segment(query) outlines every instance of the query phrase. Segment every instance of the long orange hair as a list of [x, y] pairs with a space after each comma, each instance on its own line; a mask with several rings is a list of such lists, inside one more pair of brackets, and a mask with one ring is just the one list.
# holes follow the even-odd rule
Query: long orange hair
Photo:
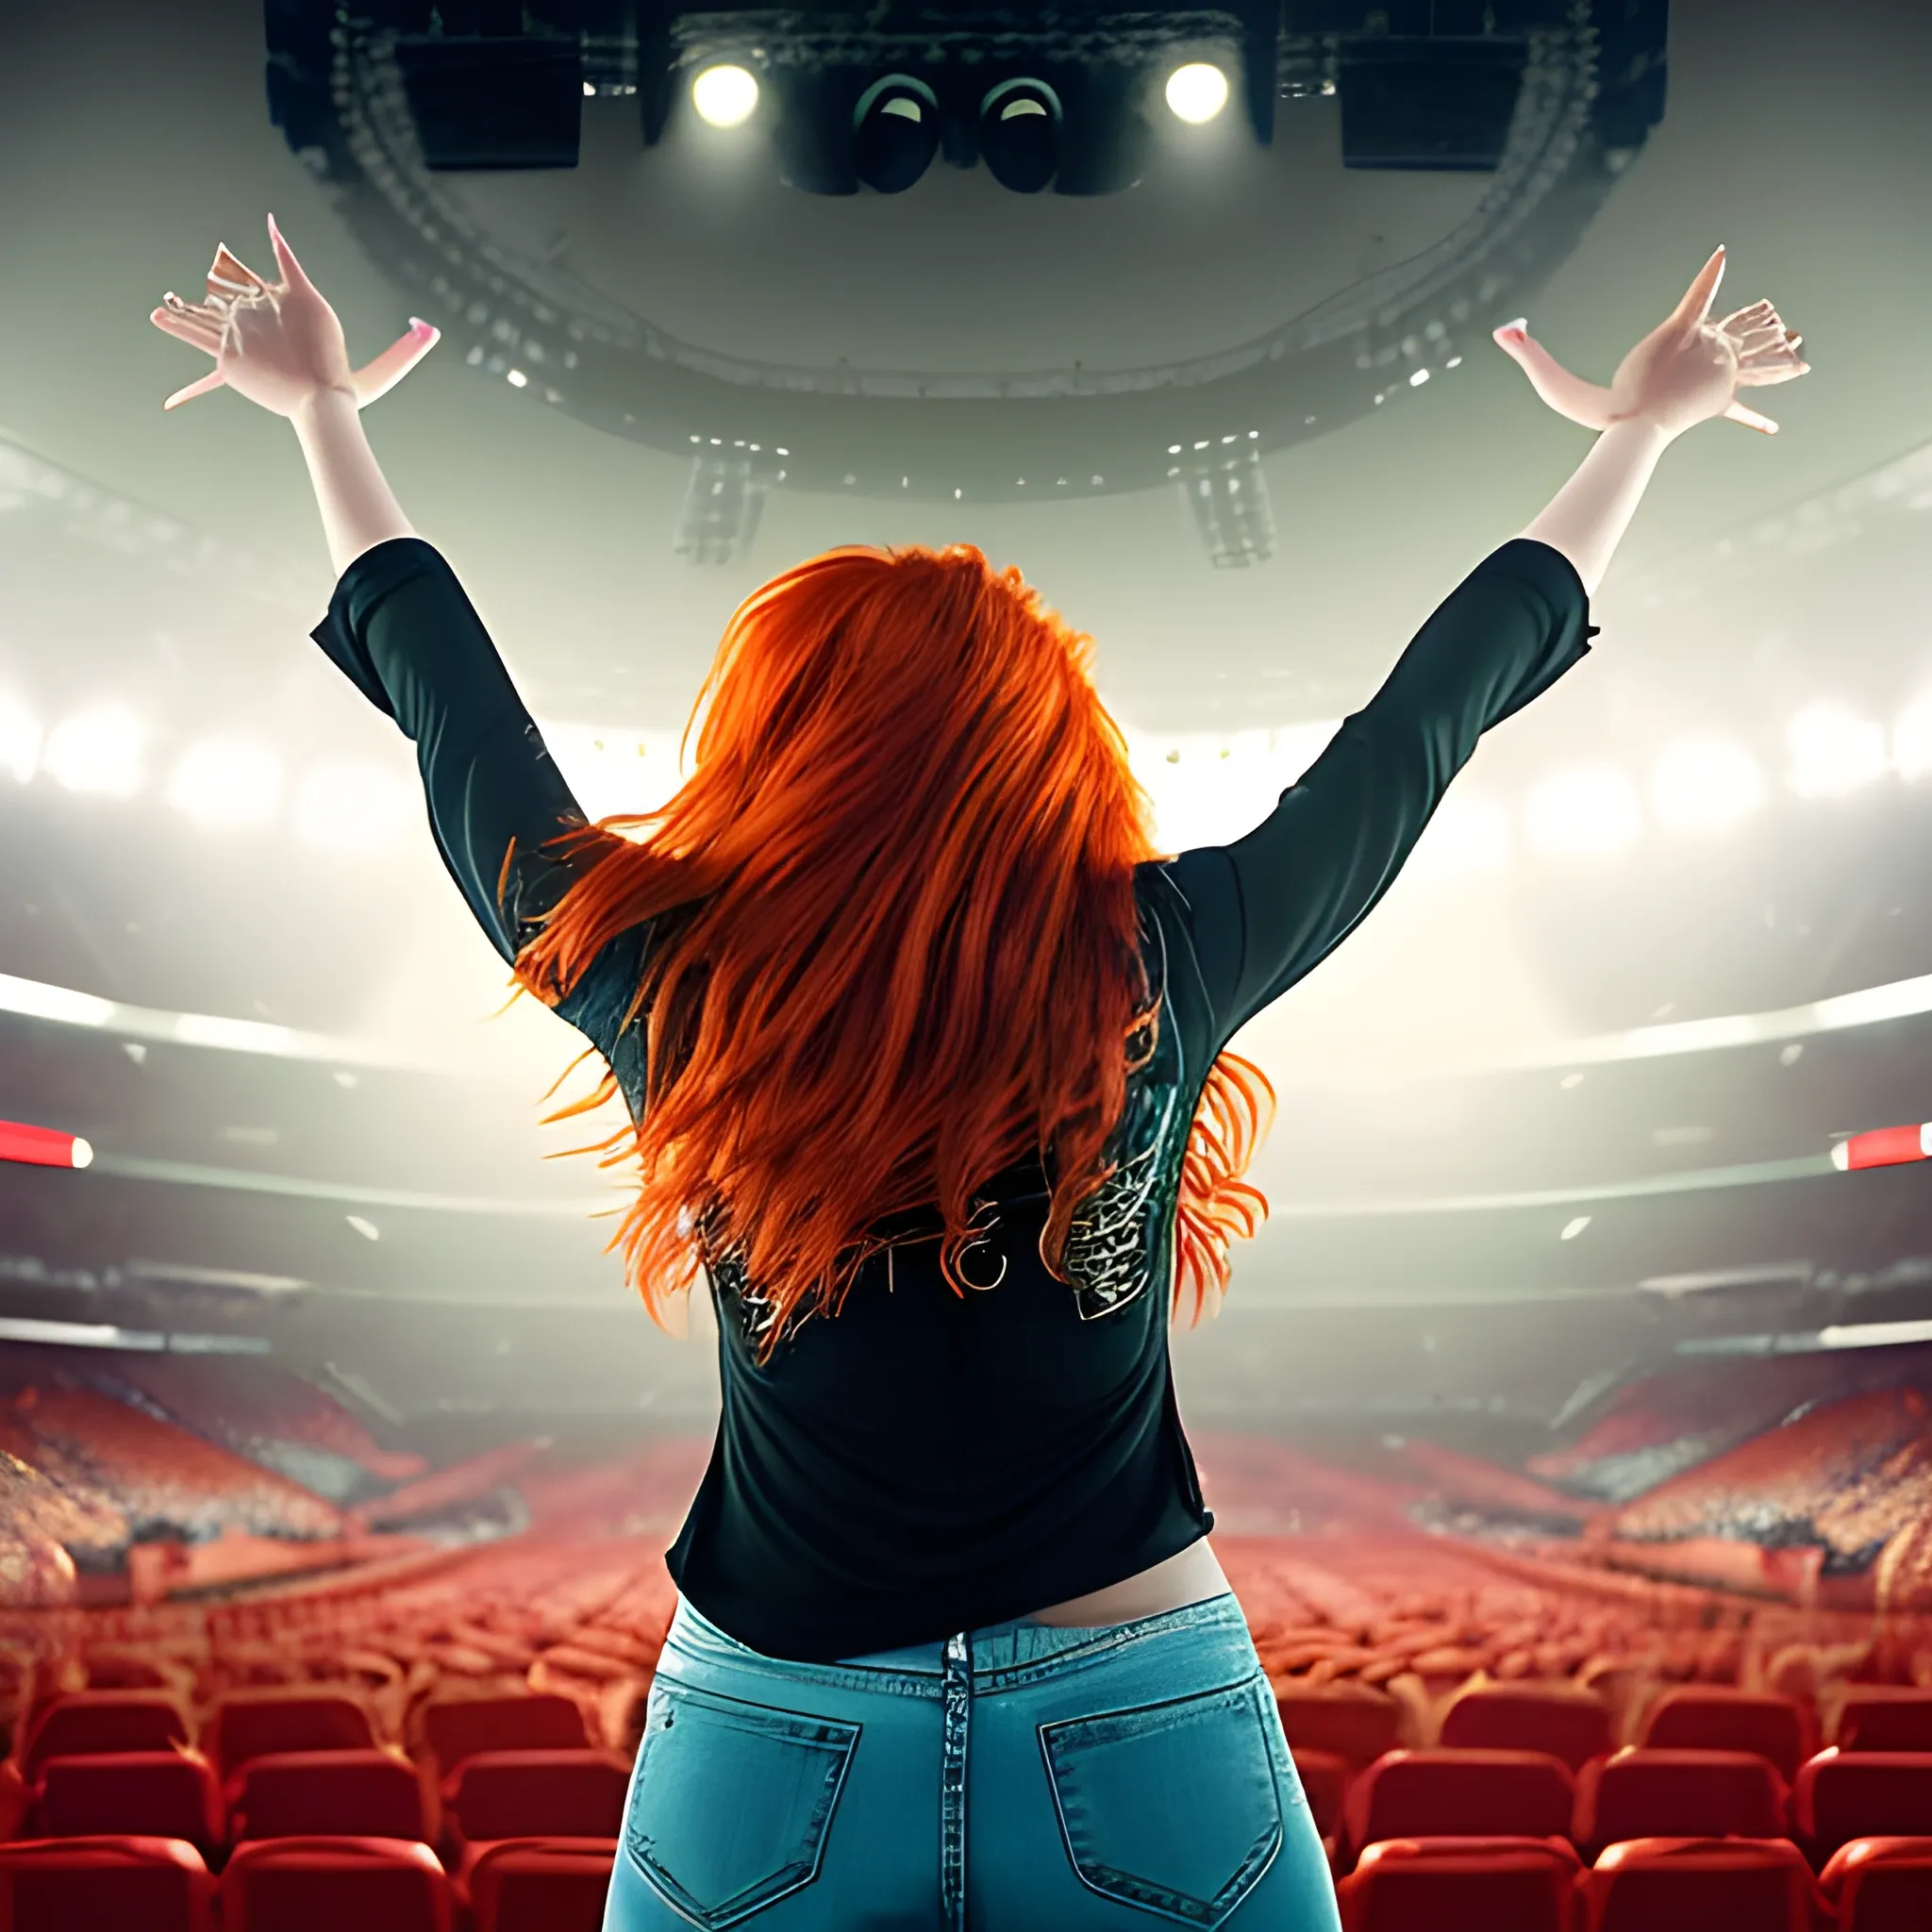
[[[975, 1191], [1024, 1159], [1042, 1158], [1053, 1188], [1041, 1255], [1057, 1274], [1076, 1206], [1106, 1177], [1105, 1146], [1124, 1108], [1130, 1038], [1156, 1022], [1140, 952], [1133, 868], [1153, 856], [1145, 798], [1091, 677], [1091, 644], [1045, 608], [1019, 575], [963, 547], [826, 552], [774, 578], [735, 612], [695, 710], [693, 773], [660, 810], [607, 819], [565, 839], [582, 871], [516, 962], [521, 983], [552, 1004], [571, 990], [607, 941], [646, 921], [658, 922], [631, 1013], [645, 1029], [648, 1107], [600, 1147], [608, 1161], [637, 1161], [638, 1188], [613, 1241], [653, 1315], [693, 1282], [703, 1250], [735, 1249], [762, 1299], [768, 1338], [809, 1312], [834, 1313], [886, 1222], [937, 1207], [947, 1278], [974, 1232]], [[1226, 1285], [1230, 1239], [1257, 1231], [1266, 1201], [1241, 1178], [1274, 1101], [1259, 1070], [1224, 1054], [1210, 1074], [1186, 1152], [1176, 1228], [1175, 1307], [1189, 1288], [1196, 1313]], [[561, 1114], [589, 1110], [615, 1093], [609, 1078]]]

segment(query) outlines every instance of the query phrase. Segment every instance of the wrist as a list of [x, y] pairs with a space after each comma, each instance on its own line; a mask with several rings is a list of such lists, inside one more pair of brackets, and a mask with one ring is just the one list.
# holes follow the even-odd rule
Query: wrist
[[1616, 434], [1620, 440], [1634, 444], [1648, 444], [1659, 451], [1674, 441], [1688, 425], [1671, 424], [1657, 416], [1641, 411], [1632, 411], [1610, 415], [1605, 425], [1604, 434]]
[[306, 434], [331, 418], [353, 417], [359, 413], [359, 405], [352, 388], [325, 384], [308, 392], [289, 411], [289, 419], [299, 435]]

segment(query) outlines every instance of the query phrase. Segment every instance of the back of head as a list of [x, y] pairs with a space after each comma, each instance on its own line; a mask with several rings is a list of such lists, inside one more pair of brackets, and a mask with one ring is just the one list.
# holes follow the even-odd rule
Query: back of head
[[1144, 797], [1091, 678], [1089, 643], [1045, 610], [1015, 572], [997, 572], [973, 548], [845, 551], [816, 557], [760, 589], [735, 613], [698, 708], [693, 774], [660, 812], [605, 824], [578, 842], [590, 863], [518, 963], [526, 985], [558, 998], [620, 931], [656, 922], [635, 1010], [647, 1031], [649, 1110], [634, 1135], [641, 1185], [619, 1236], [634, 1278], [654, 1308], [694, 1276], [693, 1228], [740, 1253], [776, 1329], [803, 1308], [836, 1306], [885, 1217], [937, 1207], [946, 1224], [949, 1256], [969, 1241], [974, 1191], [1019, 1161], [1042, 1158], [1055, 1187], [1043, 1254], [1055, 1267], [1074, 1206], [1102, 1178], [1104, 1146], [1124, 1103], [1128, 1037], [1146, 1015], [1132, 871], [1152, 854]]

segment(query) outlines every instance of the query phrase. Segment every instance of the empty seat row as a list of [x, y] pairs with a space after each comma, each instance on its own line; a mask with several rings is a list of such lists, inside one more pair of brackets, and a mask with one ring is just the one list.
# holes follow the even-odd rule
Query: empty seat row
[[[1558, 1757], [1574, 1771], [1615, 1749], [1610, 1712], [1600, 1697], [1566, 1685], [1490, 1684], [1453, 1698], [1443, 1716], [1439, 1742], [1449, 1747], [1533, 1750]], [[1651, 1704], [1634, 1741], [1652, 1747], [1753, 1751], [1772, 1762], [1788, 1782], [1818, 1749], [1817, 1725], [1808, 1708], [1790, 1698], [1710, 1686], [1690, 1686], [1666, 1691]], [[1393, 1699], [1370, 1693], [1291, 1689], [1280, 1690], [1276, 1700], [1291, 1744], [1340, 1756], [1357, 1769], [1396, 1745], [1402, 1711]], [[1857, 1685], [1843, 1694], [1833, 1737], [1841, 1751], [1932, 1752], [1932, 1690]]]
[[[150, 1932], [215, 1932], [217, 1905], [223, 1932], [450, 1932], [465, 1905], [476, 1932], [599, 1932], [615, 1840], [530, 1838], [490, 1846], [453, 1882], [423, 1844], [374, 1838], [267, 1840], [240, 1847], [217, 1884], [191, 1845], [160, 1838], [94, 1839], [0, 1845], [0, 1922], [15, 1932], [74, 1932], [75, 1927], [125, 1925]], [[1346, 1932], [1811, 1932], [1824, 1919], [1842, 1932], [1922, 1932], [1932, 1920], [1932, 1838], [1865, 1840], [1844, 1849], [1816, 1882], [1790, 1843], [1657, 1837], [1609, 1847], [1588, 1871], [1566, 1842], [1521, 1838], [1445, 1839], [1420, 1837], [1375, 1844], [1339, 1890]]]
[[[173, 1749], [194, 1741], [225, 1780], [255, 1757], [280, 1753], [374, 1749], [380, 1741], [367, 1705], [347, 1691], [275, 1690], [234, 1691], [218, 1700], [196, 1733], [180, 1701], [169, 1691], [149, 1690], [94, 1690], [64, 1693], [49, 1701], [36, 1715], [23, 1740], [17, 1761], [23, 1777], [31, 1784], [51, 1757]], [[581, 1708], [567, 1697], [534, 1694], [434, 1700], [423, 1707], [420, 1722], [424, 1750], [445, 1772], [479, 1751], [586, 1747], [589, 1742]]]
[[1842, 1932], [1923, 1932], [1932, 1922], [1932, 1838], [1865, 1840], [1846, 1848], [1816, 1881], [1790, 1841], [1656, 1837], [1609, 1846], [1587, 1871], [1568, 1844], [1522, 1839], [1407, 1839], [1375, 1845], [1339, 1889], [1345, 1932], [1810, 1932], [1826, 1924]]
[[[1878, 1835], [1932, 1835], [1932, 1754], [1857, 1754], [1828, 1750], [1805, 1762], [1790, 1789], [1766, 1758], [1751, 1753], [1633, 1747], [1587, 1762], [1579, 1775], [1553, 1756], [1531, 1752], [1445, 1747], [1387, 1753], [1347, 1785], [1340, 1817], [1342, 1864], [1378, 1841], [1411, 1838], [1513, 1836], [1570, 1840], [1589, 1854], [1617, 1842], [1653, 1837], [1793, 1838], [1818, 1864], [1852, 1839]], [[1338, 1759], [1315, 1757], [1310, 1799], [1318, 1823], [1333, 1818]]]
[[615, 1755], [580, 1747], [571, 1750], [482, 1753], [464, 1760], [435, 1791], [418, 1767], [387, 1750], [280, 1753], [251, 1758], [223, 1790], [206, 1758], [188, 1749], [56, 1757], [45, 1764], [27, 1826], [33, 1835], [53, 1838], [125, 1834], [183, 1840], [208, 1855], [227, 1842], [325, 1835], [435, 1840], [440, 1811], [453, 1849], [485, 1840], [550, 1836], [615, 1837], [623, 1815], [628, 1770]]
[[144, 1932], [453, 1932], [459, 1906], [467, 1906], [475, 1932], [599, 1932], [615, 1840], [585, 1838], [521, 1840], [483, 1848], [459, 1883], [451, 1881], [425, 1844], [377, 1837], [273, 1840], [239, 1846], [217, 1882], [192, 1845], [161, 1837], [98, 1837], [0, 1845], [0, 1923], [14, 1932], [78, 1932], [78, 1928], [125, 1926]]

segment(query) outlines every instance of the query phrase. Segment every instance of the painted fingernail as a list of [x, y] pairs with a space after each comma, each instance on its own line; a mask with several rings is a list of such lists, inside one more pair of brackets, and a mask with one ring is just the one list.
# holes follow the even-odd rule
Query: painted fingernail
[[434, 325], [419, 317], [411, 317], [409, 325], [410, 333], [419, 336], [435, 337], [439, 332]]

